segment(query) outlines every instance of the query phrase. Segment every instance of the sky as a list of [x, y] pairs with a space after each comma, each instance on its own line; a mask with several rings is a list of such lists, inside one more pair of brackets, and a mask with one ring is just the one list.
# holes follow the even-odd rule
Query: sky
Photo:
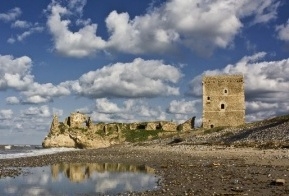
[[51, 122], [55, 113], [62, 122], [72, 112], [79, 111], [89, 115], [94, 122], [128, 122], [166, 120], [181, 123], [196, 115], [196, 126], [202, 125], [202, 76], [218, 74], [244, 74], [245, 81], [246, 123], [289, 113], [289, 2], [285, 0], [156, 0], [108, 0], [104, 1], [86, 0], [31, 0], [27, 1], [17, 0], [0, 0], [0, 144], [40, 144], [49, 131]]

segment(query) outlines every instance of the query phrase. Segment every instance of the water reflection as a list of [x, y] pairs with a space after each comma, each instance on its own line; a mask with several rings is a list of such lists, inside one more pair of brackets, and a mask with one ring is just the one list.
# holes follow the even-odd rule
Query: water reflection
[[81, 182], [87, 179], [90, 179], [93, 174], [96, 173], [104, 173], [108, 172], [112, 173], [116, 172], [120, 172], [147, 173], [154, 174], [154, 169], [146, 166], [144, 165], [138, 166], [121, 164], [119, 163], [63, 163], [59, 164], [56, 164], [51, 166], [51, 170], [52, 178], [56, 181], [61, 173], [62, 174], [66, 176], [72, 182]]
[[24, 169], [29, 173], [13, 178], [8, 178], [0, 179], [0, 195], [86, 195], [105, 194], [114, 195], [118, 193], [129, 191], [141, 191], [150, 190], [156, 188], [158, 177], [156, 177], [152, 168], [145, 166], [137, 166], [114, 163], [62, 163], [46, 167], [28, 168]]

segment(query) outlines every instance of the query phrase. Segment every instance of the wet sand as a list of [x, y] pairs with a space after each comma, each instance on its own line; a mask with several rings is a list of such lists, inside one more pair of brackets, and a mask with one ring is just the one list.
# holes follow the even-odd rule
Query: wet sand
[[149, 144], [138, 145], [126, 144], [102, 149], [92, 150], [82, 150], [34, 157], [0, 160], [0, 177], [20, 175], [22, 167], [36, 167], [50, 165], [63, 162], [68, 163], [91, 163], [95, 162], [112, 163], [120, 163], [136, 165], [146, 165], [155, 169], [156, 175], [160, 176], [159, 189], [138, 193], [123, 193], [120, 195], [255, 195], [289, 195], [289, 149], [272, 149], [264, 150], [249, 148], [238, 148], [218, 146], [190, 145], [171, 145]]

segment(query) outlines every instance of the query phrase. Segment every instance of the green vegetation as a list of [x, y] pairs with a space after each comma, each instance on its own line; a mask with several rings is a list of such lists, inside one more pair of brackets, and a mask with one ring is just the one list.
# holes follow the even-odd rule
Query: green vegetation
[[61, 134], [65, 134], [64, 133], [67, 128], [67, 126], [64, 126], [66, 125], [62, 122], [61, 122], [58, 127], [60, 131]]
[[125, 137], [127, 142], [140, 142], [145, 141], [151, 139], [157, 139], [158, 137], [158, 133], [162, 131], [160, 130], [124, 130], [123, 132], [123, 136]]

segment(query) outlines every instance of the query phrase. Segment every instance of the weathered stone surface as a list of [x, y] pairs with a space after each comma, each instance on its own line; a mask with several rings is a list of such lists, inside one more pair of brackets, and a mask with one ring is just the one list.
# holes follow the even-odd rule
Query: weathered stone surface
[[161, 125], [161, 129], [164, 131], [177, 131], [177, 124], [173, 122], [161, 122], [160, 125]]
[[46, 137], [43, 142], [42, 144], [45, 148], [62, 147], [74, 148], [76, 147], [76, 143], [75, 142], [69, 135], [64, 134], [61, 134], [57, 135], [51, 135], [50, 137]]
[[241, 125], [245, 123], [245, 105], [244, 82], [244, 75], [205, 75], [202, 80], [203, 94], [203, 128], [207, 129], [216, 127], [225, 126], [237, 126]]
[[88, 137], [87, 136], [82, 134], [83, 135], [70, 135], [70, 137], [74, 140], [77, 147], [82, 148], [89, 149], [93, 148], [94, 149], [108, 147], [110, 146], [110, 142], [99, 135], [95, 134], [96, 135], [92, 138]]
[[42, 145], [46, 148], [55, 147], [66, 147], [89, 148], [100, 148], [107, 147], [114, 144], [119, 144], [126, 141], [125, 134], [123, 134], [123, 131], [143, 130], [160, 130], [159, 137], [177, 134], [177, 124], [173, 122], [163, 121], [149, 122], [127, 123], [111, 123], [107, 124], [103, 123], [95, 124], [91, 121], [90, 117], [88, 117], [82, 113], [76, 112], [67, 117], [64, 122], [59, 122], [57, 116], [54, 116], [51, 125], [50, 131], [48, 135], [44, 140]]
[[68, 121], [68, 125], [73, 128], [82, 128], [87, 126], [88, 118], [83, 114], [79, 112], [75, 112], [77, 113], [71, 113]]
[[59, 132], [60, 131], [59, 128], [59, 123], [58, 116], [56, 115], [54, 115], [53, 120], [51, 124], [50, 132], [51, 134], [55, 134]]
[[179, 125], [178, 125], [177, 129], [180, 131], [181, 131], [185, 132], [190, 131], [194, 129], [195, 117], [193, 117], [189, 119], [183, 123]]
[[159, 123], [152, 122], [148, 122], [146, 125], [145, 130], [156, 130], [157, 128], [157, 124]]

